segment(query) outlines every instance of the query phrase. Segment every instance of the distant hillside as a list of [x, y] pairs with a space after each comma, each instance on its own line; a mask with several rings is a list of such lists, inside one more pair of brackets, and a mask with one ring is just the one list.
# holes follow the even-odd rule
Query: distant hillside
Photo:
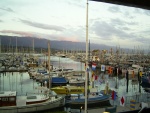
[[[16, 46], [16, 37], [17, 37], [17, 45], [19, 46], [28, 47], [32, 47], [33, 40], [34, 38], [34, 44], [35, 48], [47, 48], [47, 44], [48, 40], [45, 39], [41, 39], [33, 37], [25, 37], [10, 36], [4, 36], [0, 35], [1, 40], [1, 44], [3, 45], [7, 45], [7, 46], [11, 45], [12, 46]], [[64, 50], [84, 50], [86, 49], [86, 45], [85, 47], [86, 44], [83, 42], [79, 42], [63, 41], [57, 41], [51, 40], [50, 43], [51, 48], [55, 49]], [[112, 47], [101, 44], [95, 44], [91, 43], [90, 46], [90, 48], [91, 50], [96, 49], [101, 49], [99, 50], [105, 49], [110, 50], [110, 48], [114, 48], [115, 50], [115, 47]]]

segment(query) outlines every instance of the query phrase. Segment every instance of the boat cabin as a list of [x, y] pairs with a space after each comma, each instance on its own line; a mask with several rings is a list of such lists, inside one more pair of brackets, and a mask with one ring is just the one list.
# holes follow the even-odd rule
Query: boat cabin
[[26, 65], [29, 67], [37, 67], [39, 65], [36, 63], [30, 63]]
[[5, 106], [15, 106], [16, 104], [16, 91], [0, 91], [0, 107]]

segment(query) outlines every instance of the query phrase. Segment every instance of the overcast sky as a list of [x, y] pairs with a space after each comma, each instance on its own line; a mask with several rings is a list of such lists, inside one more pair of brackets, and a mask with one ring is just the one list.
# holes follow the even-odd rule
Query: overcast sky
[[[65, 40], [77, 42], [85, 42], [86, 38], [86, 0], [0, 0], [0, 35], [24, 36], [29, 36], [33, 37], [44, 38], [52, 40]], [[89, 24], [89, 38], [92, 43], [101, 44], [124, 47], [133, 49], [133, 48], [138, 46], [144, 49], [149, 49], [150, 43], [150, 11], [143, 9], [124, 6], [116, 5], [105, 3], [89, 1], [89, 20], [88, 18]]]

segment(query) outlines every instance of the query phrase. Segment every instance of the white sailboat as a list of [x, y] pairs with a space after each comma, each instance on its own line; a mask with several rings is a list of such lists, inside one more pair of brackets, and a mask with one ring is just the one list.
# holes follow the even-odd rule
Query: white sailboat
[[87, 101], [88, 93], [87, 92], [88, 88], [87, 84], [88, 86], [88, 74], [87, 70], [88, 64], [88, 0], [87, 0], [87, 4], [86, 9], [87, 13], [86, 11], [86, 60], [85, 58], [86, 62], [85, 75], [85, 113], [87, 113]]
[[1, 36], [0, 38], [0, 55], [1, 53]]
[[16, 39], [16, 55], [18, 53], [17, 42], [17, 36]]
[[[63, 96], [59, 96], [55, 94], [57, 93], [50, 92], [50, 90], [45, 87], [41, 87], [40, 91], [41, 90], [44, 90], [40, 93], [28, 93], [24, 96], [19, 96], [17, 95], [17, 91], [0, 91], [0, 113], [8, 113], [27, 112], [34, 112], [46, 110], [59, 107], [64, 106], [65, 102], [65, 98]], [[49, 74], [50, 72], [50, 42], [48, 42], [49, 58]], [[50, 87], [50, 75], [49, 77], [49, 89]], [[38, 89], [40, 88], [39, 86]]]

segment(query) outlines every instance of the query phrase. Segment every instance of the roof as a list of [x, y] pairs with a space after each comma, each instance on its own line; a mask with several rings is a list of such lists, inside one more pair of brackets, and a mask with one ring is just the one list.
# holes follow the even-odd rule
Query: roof
[[102, 2], [115, 4], [127, 6], [140, 8], [150, 10], [150, 0], [89, 0], [92, 1]]
[[0, 97], [12, 96], [16, 96], [16, 91], [1, 91], [0, 93]]
[[67, 80], [63, 77], [52, 77], [52, 83], [67, 83]]

